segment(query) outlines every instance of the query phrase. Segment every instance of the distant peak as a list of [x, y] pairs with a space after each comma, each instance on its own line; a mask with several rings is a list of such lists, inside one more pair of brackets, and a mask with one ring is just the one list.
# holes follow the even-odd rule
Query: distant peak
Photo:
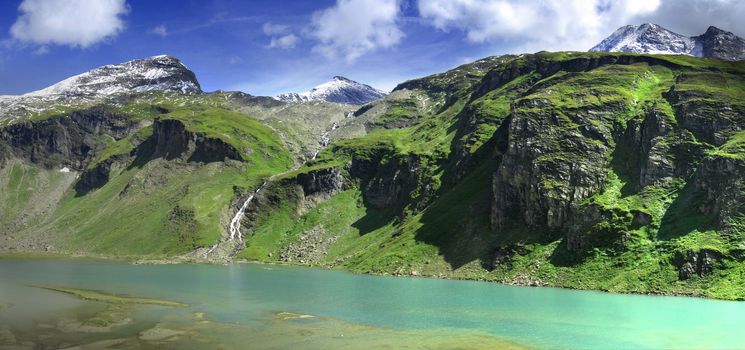
[[278, 95], [277, 99], [286, 102], [325, 101], [330, 102], [361, 105], [384, 97], [387, 94], [368, 85], [360, 83], [342, 76], [334, 76], [331, 80], [317, 86], [306, 92], [300, 93], [286, 93]]
[[736, 61], [745, 59], [745, 40], [732, 33], [713, 26], [708, 27], [707, 31], [702, 35], [690, 37], [679, 34], [653, 23], [644, 23], [637, 26], [630, 25], [624, 26], [618, 29], [591, 49], [590, 51], [647, 53], [648, 54], [680, 54]]

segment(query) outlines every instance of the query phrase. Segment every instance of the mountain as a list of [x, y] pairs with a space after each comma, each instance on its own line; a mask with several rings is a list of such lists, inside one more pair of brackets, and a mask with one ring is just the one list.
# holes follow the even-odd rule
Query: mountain
[[55, 101], [40, 105], [30, 119], [10, 119], [0, 126], [0, 255], [31, 252], [187, 261], [255, 260], [343, 268], [359, 272], [478, 279], [512, 284], [594, 289], [623, 292], [693, 295], [742, 300], [745, 285], [745, 63], [661, 55], [590, 52], [543, 53], [490, 57], [437, 74], [400, 83], [389, 95], [361, 106], [333, 103], [288, 103], [234, 92], [194, 93], [155, 91], [110, 96], [79, 105]]
[[284, 93], [277, 96], [277, 99], [287, 102], [325, 101], [330, 102], [346, 104], [360, 105], [368, 103], [384, 97], [387, 94], [368, 85], [359, 83], [344, 77], [336, 76], [330, 81], [322, 84], [315, 87], [309, 91], [302, 93]]
[[696, 47], [696, 42], [691, 38], [675, 33], [655, 24], [647, 23], [638, 26], [628, 25], [620, 28], [613, 33], [589, 51], [646, 53], [657, 54], [691, 54]]
[[658, 54], [682, 54], [700, 57], [713, 58], [735, 61], [745, 59], [745, 40], [735, 35], [712, 26], [703, 35], [688, 37], [673, 32], [655, 24], [646, 23], [638, 26], [628, 25], [620, 28], [589, 51], [610, 52], [624, 52]]
[[0, 125], [3, 118], [16, 118], [39, 112], [52, 105], [79, 105], [98, 99], [114, 97], [118, 95], [148, 92], [153, 91], [167, 91], [185, 94], [200, 94], [202, 91], [194, 73], [175, 57], [163, 55], [141, 59], [137, 59], [119, 64], [106, 65], [66, 79], [43, 89], [16, 96], [0, 96]]
[[165, 55], [134, 60], [118, 64], [103, 66], [81, 74], [71, 77], [44, 89], [28, 93], [23, 96], [39, 96], [62, 95], [71, 97], [94, 95], [111, 95], [121, 93], [143, 92], [156, 90], [161, 91], [172, 91], [191, 94], [201, 93], [200, 85], [196, 78], [195, 74], [191, 71], [176, 58]]
[[704, 57], [716, 58], [733, 61], [745, 60], [745, 39], [742, 38], [730, 32], [724, 31], [711, 25], [704, 34], [693, 38], [701, 47], [701, 56]]

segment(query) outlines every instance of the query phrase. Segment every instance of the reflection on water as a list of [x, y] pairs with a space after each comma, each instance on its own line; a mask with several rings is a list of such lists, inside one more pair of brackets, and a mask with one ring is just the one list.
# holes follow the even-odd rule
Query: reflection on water
[[[740, 348], [744, 345], [745, 303], [686, 298], [622, 295], [543, 288], [513, 287], [490, 283], [356, 275], [344, 272], [292, 267], [239, 264], [224, 266], [202, 265], [135, 265], [107, 262], [38, 260], [0, 260], [0, 349], [48, 348], [105, 349], [157, 348], [188, 349], [284, 349], [411, 348], [434, 349], [467, 348], [515, 348], [522, 346], [533, 348]], [[139, 304], [130, 298], [109, 298], [105, 295], [78, 293], [68, 288], [99, 291], [148, 299], [149, 305]], [[70, 294], [30, 286], [63, 288]], [[86, 295], [100, 301], [83, 300]], [[160, 303], [152, 299], [177, 303]]]
[[[156, 306], [126, 305], [85, 301], [65, 309], [60, 309], [32, 322], [14, 322], [4, 317], [0, 325], [0, 348], [5, 349], [238, 349], [338, 349], [361, 348], [459, 349], [521, 349], [521, 347], [490, 335], [476, 332], [444, 330], [405, 331], [353, 324], [333, 319], [283, 311], [266, 314], [259, 326], [213, 321], [203, 312], [164, 312], [165, 308]], [[5, 305], [6, 312], [13, 307]]]

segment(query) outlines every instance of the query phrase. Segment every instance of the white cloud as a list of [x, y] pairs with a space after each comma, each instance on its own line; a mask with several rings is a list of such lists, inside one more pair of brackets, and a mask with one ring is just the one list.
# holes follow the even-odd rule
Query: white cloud
[[54, 44], [85, 48], [103, 40], [114, 37], [124, 29], [124, 22], [122, 18], [129, 10], [125, 0], [24, 0], [19, 7], [19, 17], [10, 29], [11, 36], [18, 41], [43, 45]]
[[300, 39], [290, 31], [290, 27], [288, 25], [278, 24], [267, 22], [261, 27], [264, 33], [271, 38], [268, 48], [290, 49], [295, 47], [299, 43]]
[[545, 0], [540, 2], [511, 0], [418, 0], [417, 6], [421, 17], [438, 29], [446, 31], [453, 29], [465, 31], [468, 41], [475, 43], [481, 43], [502, 40], [522, 40], [519, 50], [587, 50], [611, 32], [638, 16], [654, 12], [660, 5], [660, 0]]
[[150, 33], [157, 35], [163, 38], [166, 38], [164, 37], [168, 36], [168, 31], [166, 26], [164, 25], [159, 25], [150, 30]]
[[348, 62], [352, 62], [366, 53], [381, 48], [389, 48], [399, 43], [404, 36], [398, 25], [401, 13], [401, 0], [337, 0], [336, 5], [313, 14], [310, 32], [309, 35], [321, 42], [313, 50], [331, 58], [343, 56]]
[[290, 34], [279, 37], [273, 37], [268, 47], [273, 48], [290, 49], [295, 47], [299, 41], [299, 38], [293, 34]]
[[280, 24], [275, 24], [268, 22], [262, 26], [263, 31], [266, 35], [271, 36], [286, 34], [289, 30], [289, 26]]

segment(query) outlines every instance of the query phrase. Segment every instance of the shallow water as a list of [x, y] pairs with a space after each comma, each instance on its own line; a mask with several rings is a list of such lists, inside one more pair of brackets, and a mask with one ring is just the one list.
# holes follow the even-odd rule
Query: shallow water
[[[246, 264], [223, 266], [201, 265], [134, 265], [106, 262], [43, 260], [0, 260], [0, 306], [0, 321], [15, 339], [7, 340], [0, 328], [0, 342], [22, 346], [60, 347], [87, 344], [92, 348], [203, 348], [315, 348], [319, 349], [361, 347], [462, 348], [526, 347], [537, 348], [745, 348], [745, 303], [688, 298], [622, 295], [548, 288], [511, 287], [492, 283], [357, 275], [344, 272], [295, 267]], [[116, 314], [131, 321], [105, 329], [86, 330], [73, 326], [106, 308], [101, 303], [82, 301], [74, 296], [32, 287], [34, 285], [80, 288], [188, 303], [189, 308], [134, 306]]]

